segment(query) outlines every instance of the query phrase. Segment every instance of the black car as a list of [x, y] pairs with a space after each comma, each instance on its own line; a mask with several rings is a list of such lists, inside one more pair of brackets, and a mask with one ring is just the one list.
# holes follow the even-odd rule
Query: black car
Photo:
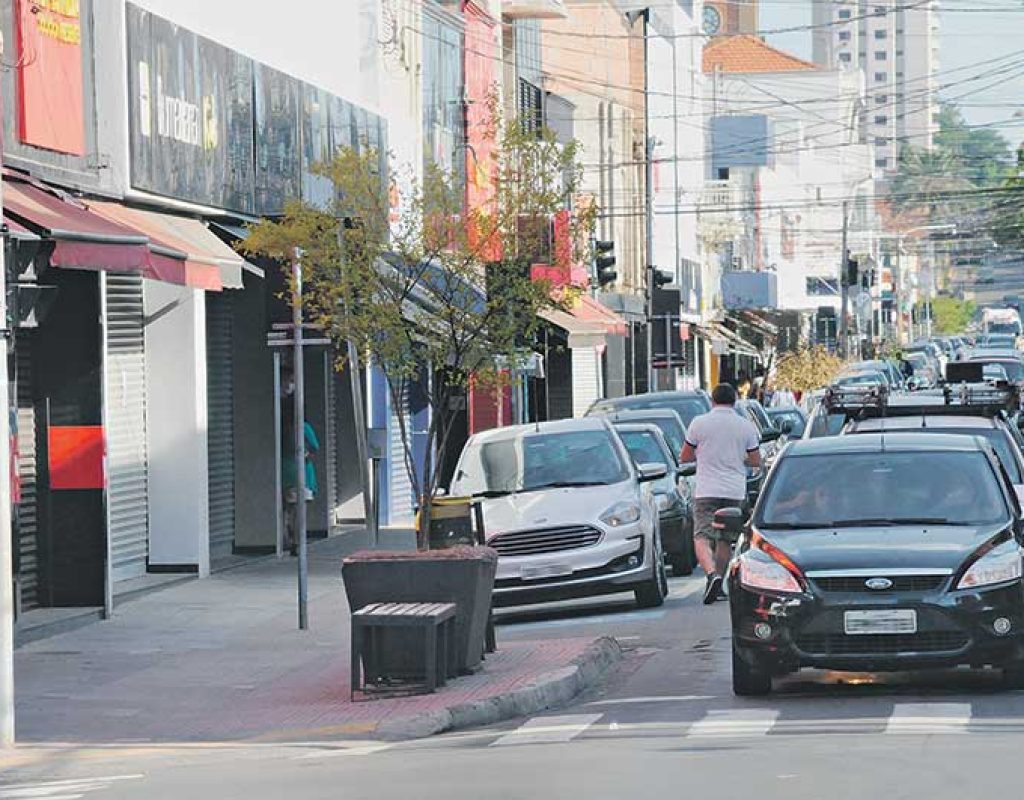
[[780, 406], [767, 408], [766, 413], [776, 427], [782, 430], [788, 438], [798, 439], [802, 437], [807, 423], [807, 418], [802, 409], [795, 406]]
[[716, 524], [742, 532], [728, 576], [733, 646], [733, 689], [738, 696], [769, 693], [773, 678], [805, 667], [844, 670], [890, 671], [963, 665], [999, 667], [1008, 686], [1024, 689], [1024, 588], [1021, 577], [1021, 544], [1024, 539], [1020, 507], [991, 447], [980, 438], [939, 434], [888, 433], [805, 440], [788, 446], [777, 462], [748, 525], [737, 508], [717, 512]]
[[684, 445], [686, 429], [678, 414], [674, 411], [667, 409], [639, 409], [635, 410], [620, 410], [612, 412], [607, 415], [614, 426], [620, 423], [651, 424], [657, 426], [663, 435], [674, 457], [676, 467]]
[[696, 470], [694, 465], [679, 466], [676, 459], [659, 428], [652, 424], [640, 424], [625, 422], [615, 422], [613, 426], [636, 464], [664, 463], [668, 471], [666, 476], [651, 484], [658, 507], [662, 543], [666, 561], [676, 576], [691, 575], [696, 562], [693, 534], [692, 493], [686, 475]]
[[655, 392], [616, 398], [601, 399], [595, 402], [587, 412], [588, 416], [598, 414], [610, 414], [620, 410], [670, 409], [677, 412], [686, 427], [691, 424], [694, 418], [711, 410], [711, 399], [707, 392], [696, 390], [694, 391], [673, 391]]

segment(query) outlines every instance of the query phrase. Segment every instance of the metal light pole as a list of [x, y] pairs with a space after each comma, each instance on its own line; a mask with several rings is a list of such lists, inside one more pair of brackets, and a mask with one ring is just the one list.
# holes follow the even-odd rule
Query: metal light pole
[[0, 322], [3, 326], [3, 351], [0, 358], [0, 418], [4, 423], [4, 431], [0, 438], [0, 749], [13, 747], [15, 742], [14, 682], [13, 665], [15, 601], [14, 592], [11, 492], [11, 444], [8, 360], [8, 344], [14, 332], [7, 328], [7, 310], [6, 267], [3, 249], [0, 246]]
[[843, 201], [842, 206], [841, 264], [840, 269], [841, 304], [838, 335], [840, 354], [845, 358], [849, 356], [848, 338], [849, 334], [847, 318], [849, 306], [848, 265], [849, 260], [848, 241], [848, 201]]
[[302, 296], [303, 286], [301, 252], [297, 248], [292, 262], [293, 292], [292, 316], [293, 330], [293, 349], [294, 357], [293, 372], [295, 381], [294, 402], [294, 435], [296, 482], [295, 534], [298, 553], [298, 621], [300, 630], [308, 630], [308, 573], [306, 483], [305, 464], [305, 409]]

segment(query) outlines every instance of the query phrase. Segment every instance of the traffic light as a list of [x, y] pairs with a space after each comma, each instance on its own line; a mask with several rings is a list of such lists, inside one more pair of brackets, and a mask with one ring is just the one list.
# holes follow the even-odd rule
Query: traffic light
[[859, 264], [857, 260], [853, 258], [847, 257], [846, 266], [846, 278], [845, 282], [846, 286], [851, 287], [857, 286], [859, 281]]
[[652, 266], [652, 283], [654, 287], [659, 288], [671, 283], [673, 279], [673, 276], [666, 272]]
[[613, 282], [619, 277], [615, 269], [616, 259], [614, 252], [614, 241], [596, 240], [594, 244], [595, 250], [595, 268], [597, 283], [601, 288]]

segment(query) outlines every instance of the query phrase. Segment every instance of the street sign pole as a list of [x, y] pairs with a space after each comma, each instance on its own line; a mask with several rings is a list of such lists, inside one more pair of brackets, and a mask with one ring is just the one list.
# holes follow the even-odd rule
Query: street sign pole
[[842, 205], [842, 226], [840, 272], [841, 302], [838, 337], [839, 341], [838, 351], [843, 358], [849, 357], [849, 333], [847, 316], [849, 307], [848, 263], [849, 259], [848, 244], [848, 201], [844, 201]]
[[306, 481], [305, 468], [305, 416], [304, 403], [305, 397], [304, 374], [302, 303], [303, 280], [300, 250], [296, 249], [292, 263], [293, 281], [293, 347], [294, 359], [293, 372], [295, 381], [294, 402], [295, 406], [294, 419], [294, 451], [296, 476], [295, 534], [298, 553], [298, 622], [300, 630], [308, 630], [308, 575]]
[[0, 420], [4, 420], [6, 430], [0, 437], [0, 749], [12, 748], [15, 743], [14, 679], [13, 669], [14, 623], [15, 610], [13, 565], [11, 473], [12, 463], [8, 362], [9, 342], [14, 332], [7, 327], [7, 308], [6, 265], [2, 248], [0, 248], [0, 318], [3, 328], [2, 344], [4, 349], [0, 355]]

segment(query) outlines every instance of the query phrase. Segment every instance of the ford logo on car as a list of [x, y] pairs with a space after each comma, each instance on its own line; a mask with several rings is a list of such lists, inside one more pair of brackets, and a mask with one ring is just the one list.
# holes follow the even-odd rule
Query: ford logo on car
[[881, 591], [889, 589], [893, 587], [893, 581], [887, 578], [881, 577], [876, 577], [865, 580], [865, 585], [868, 589], [876, 591]]

